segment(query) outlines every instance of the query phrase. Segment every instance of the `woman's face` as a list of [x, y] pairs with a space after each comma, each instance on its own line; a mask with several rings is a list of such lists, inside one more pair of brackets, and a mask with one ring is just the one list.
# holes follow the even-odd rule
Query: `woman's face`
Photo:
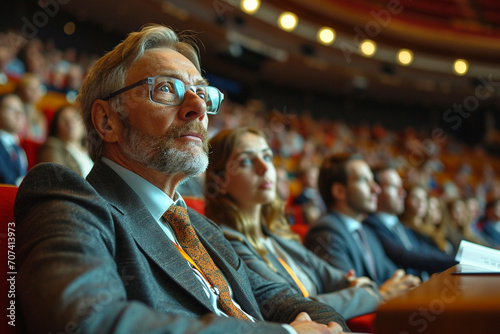
[[83, 124], [81, 117], [77, 109], [73, 107], [66, 107], [61, 113], [57, 121], [58, 133], [59, 138], [64, 141], [70, 141], [79, 140], [83, 138], [84, 131]]
[[435, 197], [430, 197], [428, 201], [428, 216], [429, 218], [431, 223], [436, 226], [440, 225], [443, 219], [439, 199]]
[[407, 202], [407, 206], [406, 210], [408, 210], [414, 216], [424, 218], [427, 212], [427, 194], [425, 190], [421, 188], [415, 188], [409, 192]]
[[236, 145], [227, 162], [225, 168], [225, 175], [221, 189], [229, 194], [235, 201], [238, 206], [243, 209], [253, 209], [257, 206], [269, 203], [274, 200], [276, 193], [276, 171], [273, 162], [273, 155], [272, 151], [264, 138], [252, 133], [246, 133]]
[[462, 227], [466, 225], [468, 221], [468, 217], [467, 208], [463, 200], [456, 200], [453, 204], [450, 209], [450, 214], [453, 220], [456, 224], [457, 226]]

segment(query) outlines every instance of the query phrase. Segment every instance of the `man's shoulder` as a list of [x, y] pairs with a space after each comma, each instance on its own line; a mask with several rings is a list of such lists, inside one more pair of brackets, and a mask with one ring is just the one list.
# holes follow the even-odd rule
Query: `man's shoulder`
[[25, 189], [31, 189], [34, 191], [51, 191], [57, 189], [76, 189], [73, 187], [84, 188], [89, 187], [91, 188], [87, 181], [80, 175], [67, 166], [55, 163], [40, 163], [35, 166], [28, 172], [18, 190], [22, 193]]
[[320, 217], [314, 224], [311, 228], [310, 230], [312, 231], [325, 230], [337, 230], [343, 226], [342, 222], [336, 213], [332, 212], [328, 212]]
[[343, 236], [346, 232], [341, 221], [335, 213], [329, 212], [319, 218], [309, 230], [305, 238], [305, 243], [306, 247], [311, 248], [313, 244], [319, 243], [321, 239], [322, 240], [327, 239], [330, 241], [339, 239], [337, 241], [342, 242]]

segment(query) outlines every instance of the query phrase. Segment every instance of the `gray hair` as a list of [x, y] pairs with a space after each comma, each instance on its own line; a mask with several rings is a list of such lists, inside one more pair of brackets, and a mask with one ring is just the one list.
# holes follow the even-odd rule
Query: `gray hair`
[[[137, 60], [143, 56], [146, 50], [156, 48], [167, 48], [178, 52], [190, 60], [201, 74], [199, 58], [199, 52], [192, 34], [188, 32], [177, 33], [168, 27], [156, 24], [152, 24], [143, 27], [140, 31], [130, 33], [125, 40], [97, 61], [90, 72], [84, 80], [77, 99], [81, 105], [82, 115], [87, 132], [87, 140], [90, 158], [95, 162], [101, 157], [103, 146], [102, 140], [94, 127], [91, 114], [92, 106], [96, 100], [104, 98], [124, 86], [127, 73], [130, 68]], [[109, 102], [112, 110], [124, 116], [125, 110], [122, 97], [118, 96]]]

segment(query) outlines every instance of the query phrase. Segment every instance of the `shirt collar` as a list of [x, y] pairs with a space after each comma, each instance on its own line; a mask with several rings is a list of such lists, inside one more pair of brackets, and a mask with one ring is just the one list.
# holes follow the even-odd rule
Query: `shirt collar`
[[18, 137], [9, 133], [4, 130], [0, 130], [0, 141], [6, 146], [10, 147], [16, 144], [18, 145], [19, 143]]
[[383, 212], [377, 212], [376, 215], [385, 226], [390, 229], [393, 229], [395, 225], [399, 223], [399, 220], [397, 216]]
[[107, 158], [103, 157], [102, 161], [111, 168], [132, 188], [145, 204], [148, 210], [155, 219], [159, 220], [168, 208], [173, 204], [186, 208], [186, 205], [181, 195], [177, 191], [172, 199], [161, 190], [137, 174], [121, 166]]
[[352, 233], [362, 227], [361, 223], [353, 218], [344, 214], [337, 212], [337, 213], [341, 219], [341, 221], [343, 221], [349, 233]]

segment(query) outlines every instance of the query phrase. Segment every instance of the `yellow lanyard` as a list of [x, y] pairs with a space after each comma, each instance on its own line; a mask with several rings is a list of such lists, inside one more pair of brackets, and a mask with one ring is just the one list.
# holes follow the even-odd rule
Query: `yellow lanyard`
[[204, 278], [209, 285], [212, 290], [213, 288], [213, 286], [198, 266], [188, 254], [180, 247], [174, 242], [173, 243], [184, 258], [201, 273]]
[[292, 278], [295, 282], [299, 288], [302, 293], [304, 297], [309, 297], [309, 294], [307, 290], [303, 284], [299, 279], [295, 273], [284, 260], [280, 257], [278, 257], [278, 259], [281, 264]]

